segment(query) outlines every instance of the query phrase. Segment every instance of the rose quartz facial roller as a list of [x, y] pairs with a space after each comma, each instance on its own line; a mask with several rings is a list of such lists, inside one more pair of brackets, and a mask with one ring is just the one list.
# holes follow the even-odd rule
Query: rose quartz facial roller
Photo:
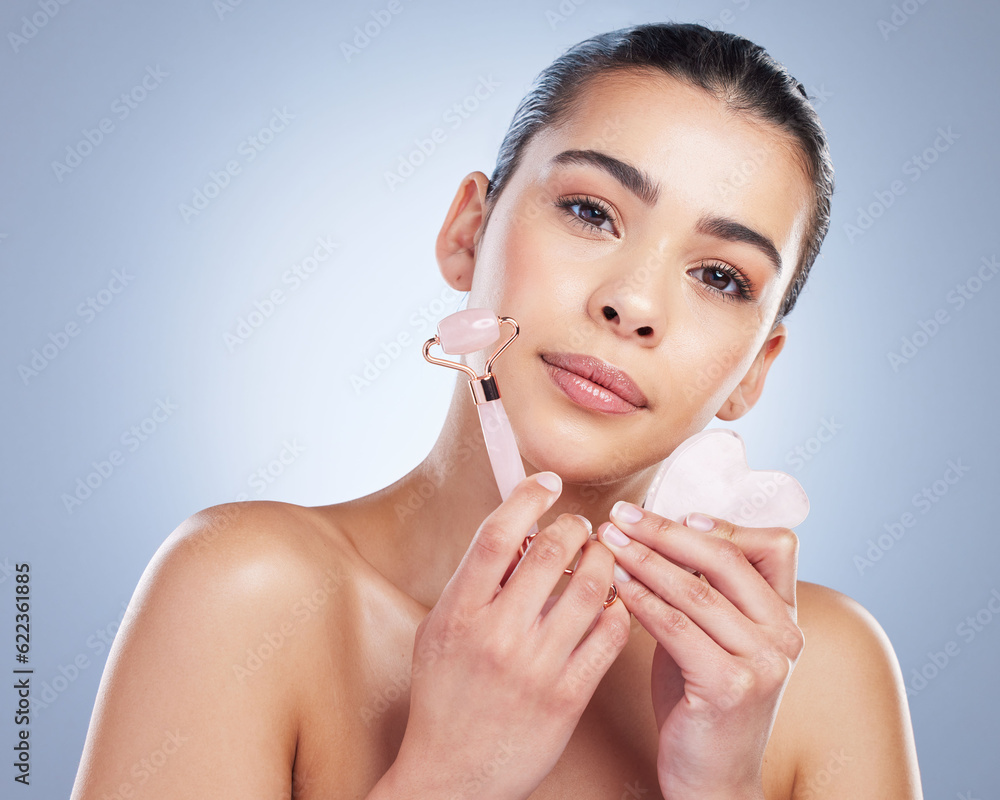
[[670, 520], [681, 521], [689, 512], [700, 511], [743, 527], [780, 527], [793, 528], [805, 519], [809, 510], [809, 501], [804, 489], [792, 476], [780, 471], [756, 471], [749, 468], [746, 457], [745, 442], [739, 434], [729, 429], [713, 428], [699, 432], [678, 445], [669, 457], [662, 462], [648, 490], [643, 507]]
[[[511, 427], [502, 404], [495, 376], [491, 371], [494, 361], [519, 333], [518, 323], [512, 317], [499, 317], [489, 309], [469, 308], [450, 315], [439, 322], [436, 336], [426, 341], [423, 347], [423, 356], [428, 362], [464, 371], [470, 376], [469, 386], [478, 412], [489, 457], [502, 500], [506, 499], [517, 483], [524, 479], [526, 475]], [[466, 365], [429, 356], [429, 348], [438, 343], [446, 354], [466, 354], [482, 350], [500, 339], [500, 326], [508, 322], [513, 328], [512, 335], [495, 351], [485, 364], [485, 373], [481, 376]], [[538, 533], [537, 524], [533, 524], [518, 552], [523, 556], [529, 543]], [[603, 604], [607, 607], [617, 599], [617, 588], [612, 584], [608, 597]], [[573, 574], [573, 569], [564, 569], [565, 574]]]

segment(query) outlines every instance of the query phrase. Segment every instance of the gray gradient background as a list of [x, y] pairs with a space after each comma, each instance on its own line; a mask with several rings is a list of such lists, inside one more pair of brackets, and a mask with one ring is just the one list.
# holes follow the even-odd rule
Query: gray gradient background
[[[36, 0], [10, 0], [0, 12], [3, 182], [0, 197], [3, 418], [0, 663], [13, 666], [13, 564], [30, 561], [33, 576], [31, 665], [36, 671], [32, 785], [15, 796], [52, 799], [69, 794], [108, 649], [99, 638], [113, 632], [146, 564], [169, 531], [198, 509], [245, 496], [319, 506], [385, 487], [425, 456], [441, 427], [455, 375], [424, 363], [418, 348], [434, 326], [413, 316], [433, 307], [433, 321], [456, 309], [433, 262], [433, 241], [461, 177], [477, 168], [490, 175], [505, 127], [532, 78], [564, 48], [596, 32], [656, 20], [702, 21], [761, 43], [816, 95], [838, 173], [832, 227], [808, 287], [788, 321], [790, 336], [757, 409], [731, 426], [746, 438], [752, 466], [786, 469], [807, 488], [813, 509], [801, 527], [800, 577], [847, 592], [870, 610], [890, 635], [907, 683], [926, 796], [998, 797], [1000, 623], [987, 605], [1000, 583], [994, 502], [997, 495], [997, 280], [986, 281], [961, 310], [947, 296], [1000, 251], [997, 231], [998, 3], [904, 3], [916, 12], [887, 36], [877, 26], [894, 12], [890, 2], [643, 2], [572, 5], [529, 3], [400, 2], [401, 12], [350, 61], [340, 47], [386, 3], [243, 2], [222, 17], [209, 0], [164, 3], [70, 2], [16, 52], [7, 36], [41, 8]], [[222, 337], [275, 288], [286, 289], [286, 301], [232, 353]], [[178, 208], [233, 158], [243, 169], [204, 211], [185, 223]], [[384, 175], [437, 126], [448, 138], [393, 192]], [[8, 795], [15, 696], [6, 677], [0, 690], [0, 784]], [[106, 116], [114, 129], [60, 182], [51, 166]], [[81, 505], [67, 511], [63, 498], [116, 448], [125, 460]], [[894, 371], [887, 357], [941, 308], [949, 318], [908, 363]], [[281, 275], [312, 252], [319, 236], [341, 245], [297, 291]], [[411, 341], [371, 385], [358, 393], [349, 380], [403, 332]], [[80, 331], [38, 375], [24, 379], [18, 369], [71, 321]], [[895, 180], [906, 190], [853, 242], [844, 229]], [[239, 145], [267, 124], [275, 107], [295, 116], [252, 163]], [[155, 67], [168, 74], [123, 120], [111, 105]], [[483, 76], [499, 84], [456, 129], [443, 122], [445, 111], [472, 93]], [[120, 439], [163, 400], [177, 407], [133, 452]], [[867, 569], [855, 563], [907, 511], [917, 522]], [[77, 307], [107, 287], [115, 269], [133, 277], [89, 323]], [[249, 476], [277, 458], [287, 439], [303, 450], [270, 484], [252, 484]], [[915, 181], [910, 160], [933, 146], [940, 127], [958, 136]], [[969, 470], [923, 509], [913, 497], [943, 478], [950, 459]], [[955, 654], [936, 676], [929, 656], [951, 643]], [[969, 642], [958, 627], [979, 611], [981, 626]], [[825, 442], [814, 439], [826, 419], [841, 427]], [[796, 447], [811, 448], [808, 460], [795, 460]]]

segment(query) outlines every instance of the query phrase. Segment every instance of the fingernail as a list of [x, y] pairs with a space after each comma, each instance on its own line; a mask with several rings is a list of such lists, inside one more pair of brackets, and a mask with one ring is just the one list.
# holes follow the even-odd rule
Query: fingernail
[[535, 478], [540, 485], [552, 492], [558, 492], [562, 487], [561, 479], [557, 474], [549, 471], [536, 473]]
[[629, 538], [613, 524], [608, 524], [603, 530], [601, 535], [605, 542], [614, 546], [623, 547], [629, 544]]
[[683, 524], [688, 527], [699, 531], [706, 532], [712, 530], [715, 526], [715, 521], [705, 515], [696, 512], [692, 512], [687, 515]]
[[642, 519], [643, 513], [639, 507], [629, 502], [620, 500], [613, 506], [611, 514], [624, 523], [634, 523]]
[[616, 583], [623, 584], [631, 580], [631, 575], [622, 567], [616, 562], [613, 567], [613, 573]]
[[587, 518], [581, 515], [575, 515], [585, 524], [587, 528], [589, 533], [593, 532], [592, 524], [590, 522]]

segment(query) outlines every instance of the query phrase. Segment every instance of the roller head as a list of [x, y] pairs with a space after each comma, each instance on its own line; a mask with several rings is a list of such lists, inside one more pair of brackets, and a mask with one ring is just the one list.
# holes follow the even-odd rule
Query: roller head
[[466, 354], [478, 351], [496, 342], [500, 337], [499, 318], [492, 310], [480, 308], [468, 308], [443, 318], [438, 324], [437, 333], [442, 350], [448, 354]]
[[744, 439], [735, 432], [727, 429], [713, 428], [698, 433], [681, 443], [661, 465], [651, 484], [643, 506], [658, 515], [680, 522], [689, 512], [700, 511], [744, 527], [795, 527], [805, 519], [809, 510], [809, 502], [805, 491], [795, 478], [781, 471], [758, 471], [748, 468]]

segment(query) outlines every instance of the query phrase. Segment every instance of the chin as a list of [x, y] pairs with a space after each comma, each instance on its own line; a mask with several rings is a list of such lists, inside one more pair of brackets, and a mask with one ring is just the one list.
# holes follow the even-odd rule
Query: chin
[[[567, 483], [586, 484], [602, 484], [622, 479], [647, 466], [641, 460], [637, 461], [630, 443], [644, 441], [648, 436], [649, 416], [644, 408], [629, 414], [604, 413], [583, 407], [572, 400], [553, 382], [540, 353], [532, 352], [516, 360], [512, 358], [502, 365], [498, 359], [495, 371], [506, 413], [510, 420], [527, 473], [549, 470], [558, 473]], [[627, 463], [623, 463], [623, 453], [632, 453]]]
[[551, 471], [557, 473], [566, 483], [581, 484], [604, 484], [625, 478], [644, 466], [630, 459], [624, 464], [623, 453], [631, 450], [622, 444], [629, 441], [629, 437], [602, 431], [594, 423], [593, 414], [588, 414], [589, 420], [572, 413], [573, 409], [560, 408], [549, 398], [521, 397], [526, 405], [517, 404], [517, 411], [508, 409], [511, 421], [528, 474], [539, 471]]

